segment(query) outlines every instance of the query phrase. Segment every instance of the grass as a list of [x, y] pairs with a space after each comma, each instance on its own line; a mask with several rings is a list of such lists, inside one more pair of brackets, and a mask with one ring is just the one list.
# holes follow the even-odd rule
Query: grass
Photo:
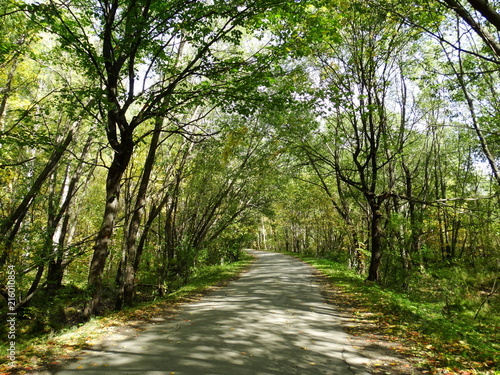
[[[363, 278], [339, 264], [331, 261], [302, 255], [290, 254], [300, 258], [312, 265], [328, 277], [331, 284], [340, 289], [343, 301], [332, 301], [336, 303], [347, 303], [352, 305], [357, 315], [369, 317], [384, 336], [402, 342], [408, 353], [421, 358], [424, 366], [428, 368], [430, 373], [463, 374], [500, 374], [500, 316], [492, 309], [483, 315], [481, 320], [474, 320], [474, 310], [469, 309], [466, 300], [454, 311], [451, 303], [442, 300], [443, 296], [423, 282], [415, 288], [414, 293], [399, 292], [373, 283], [365, 283]], [[421, 293], [423, 289], [427, 293]]]
[[[237, 278], [239, 274], [249, 267], [253, 260], [252, 256], [243, 252], [238, 262], [222, 265], [205, 267], [197, 271], [191, 278], [187, 284], [174, 291], [161, 300], [142, 303], [136, 306], [94, 318], [87, 322], [78, 326], [65, 329], [59, 332], [55, 332], [38, 337], [32, 335], [23, 337], [17, 334], [16, 343], [16, 367], [10, 367], [3, 355], [4, 362], [0, 365], [0, 374], [23, 374], [31, 371], [59, 365], [61, 361], [75, 356], [80, 350], [91, 347], [107, 336], [126, 326], [139, 331], [143, 324], [159, 317], [168, 318], [174, 317], [181, 303], [197, 300], [207, 292], [215, 287], [224, 285], [231, 280]], [[7, 343], [3, 342], [0, 348], [1, 353], [7, 353]]]
[[[444, 301], [443, 292], [454, 288], [454, 281], [444, 269], [436, 271], [434, 276], [424, 275], [414, 282], [416, 286], [410, 294], [363, 282], [364, 278], [346, 269], [343, 265], [327, 260], [301, 255], [301, 259], [311, 264], [323, 273], [338, 292], [333, 303], [349, 305], [356, 316], [370, 322], [383, 336], [401, 342], [407, 353], [419, 357], [430, 373], [471, 375], [476, 374], [500, 375], [499, 364], [500, 343], [499, 316], [493, 309], [485, 309], [481, 320], [474, 320], [474, 311], [464, 299], [457, 307], [458, 291], [454, 290], [455, 300]], [[41, 337], [18, 337], [16, 369], [9, 369], [5, 363], [0, 366], [0, 374], [19, 374], [57, 364], [66, 358], [74, 357], [78, 351], [92, 346], [105, 336], [115, 333], [124, 327], [140, 330], [141, 325], [157, 317], [174, 317], [180, 303], [197, 299], [214, 285], [221, 285], [234, 278], [251, 264], [252, 257], [248, 255], [239, 262], [200, 269], [188, 283], [159, 301], [143, 303], [137, 306], [103, 316], [94, 318], [85, 324]], [[464, 280], [463, 284], [469, 284], [464, 275], [459, 275], [458, 270], [453, 270], [454, 275]], [[4, 342], [0, 349], [4, 354], [7, 350]]]

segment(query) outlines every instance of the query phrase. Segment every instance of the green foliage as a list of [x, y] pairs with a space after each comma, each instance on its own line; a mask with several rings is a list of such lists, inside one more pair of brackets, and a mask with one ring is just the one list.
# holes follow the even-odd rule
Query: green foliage
[[[22, 329], [23, 339], [18, 341], [16, 361], [19, 369], [42, 369], [46, 366], [58, 361], [63, 357], [74, 354], [79, 350], [88, 347], [90, 343], [100, 339], [108, 333], [113, 327], [127, 325], [133, 320], [147, 321], [152, 318], [164, 315], [166, 309], [178, 303], [185, 302], [197, 297], [215, 285], [221, 285], [236, 277], [252, 263], [253, 259], [248, 253], [242, 253], [239, 261], [223, 265], [204, 267], [199, 269], [187, 284], [161, 299], [145, 302], [135, 307], [116, 313], [110, 313], [103, 317], [97, 318], [85, 323], [81, 323], [81, 314], [84, 291], [75, 286], [69, 285], [62, 289], [54, 300], [45, 302], [47, 309], [56, 309], [59, 314], [48, 314], [48, 310], [43, 311], [42, 307], [34, 307], [28, 310], [37, 320], [24, 320], [18, 329]], [[0, 363], [0, 370], [6, 370], [10, 368], [7, 361], [4, 357]], [[0, 350], [7, 350], [5, 342], [0, 345]], [[48, 321], [55, 318], [60, 320]]]
[[[480, 321], [475, 320], [467, 306], [469, 304], [477, 306], [477, 293], [462, 293], [461, 296], [455, 295], [455, 303], [443, 301], [444, 288], [451, 287], [448, 293], [460, 292], [466, 283], [472, 288], [471, 281], [478, 277], [491, 286], [493, 273], [483, 278], [484, 272], [469, 274], [462, 268], [442, 269], [433, 276], [414, 274], [415, 287], [412, 291], [405, 293], [362, 282], [362, 278], [338, 263], [316, 258], [301, 257], [330, 278], [331, 283], [341, 288], [349, 300], [355, 304], [361, 317], [366, 313], [376, 317], [377, 330], [382, 334], [402, 341], [407, 350], [426, 360], [426, 365], [432, 369], [452, 367], [458, 370], [475, 370], [481, 373], [493, 373], [495, 366], [499, 359], [498, 355], [500, 351], [498, 329], [499, 319], [498, 314], [486, 313]], [[491, 306], [493, 310], [498, 309], [500, 301], [497, 294]], [[450, 316], [446, 308], [454, 315]]]
[[[102, 5], [83, 0], [21, 3], [7, 0], [0, 5], [0, 215], [2, 263], [16, 265], [19, 303], [27, 315], [25, 332], [47, 332], [78, 320], [88, 287], [88, 267], [103, 218], [107, 187], [114, 181], [121, 189], [112, 236], [108, 232], [109, 257], [103, 266], [104, 308], [110, 309], [117, 294], [122, 260], [135, 257], [127, 249], [133, 214], [144, 211], [137, 223], [137, 271], [133, 280], [138, 301], [149, 301], [206, 276], [205, 271], [216, 274], [244, 256], [240, 249], [250, 246], [306, 254], [343, 263], [360, 276], [346, 276], [358, 287], [380, 297], [383, 308], [396, 310], [408, 326], [435, 334], [433, 346], [451, 354], [457, 348], [477, 347], [488, 357], [492, 346], [484, 341], [484, 330], [497, 324], [491, 320], [499, 304], [494, 286], [499, 243], [498, 185], [492, 180], [491, 166], [498, 162], [499, 113], [498, 68], [487, 46], [437, 2], [419, 1], [204, 1], [117, 1], [114, 17]], [[381, 261], [379, 286], [363, 287], [359, 282], [366, 274], [375, 237], [369, 232], [375, 214], [380, 214]], [[127, 145], [132, 157], [115, 181], [105, 180], [114, 159]], [[144, 198], [135, 206], [151, 144], [156, 153]], [[47, 282], [58, 264], [61, 287], [46, 302]], [[42, 176], [69, 130], [74, 135], [60, 159]], [[153, 128], [160, 123], [158, 145], [153, 144]], [[461, 345], [459, 329], [467, 333], [467, 346]], [[30, 302], [27, 291], [33, 287], [37, 292]], [[17, 211], [22, 212], [12, 224], [8, 221]]]

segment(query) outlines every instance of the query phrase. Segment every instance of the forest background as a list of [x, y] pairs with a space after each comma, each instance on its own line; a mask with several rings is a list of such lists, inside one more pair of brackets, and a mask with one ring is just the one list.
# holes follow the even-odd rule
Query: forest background
[[[417, 302], [410, 314], [426, 312], [443, 321], [461, 320], [468, 327], [461, 340], [466, 346], [469, 337], [498, 337], [500, 222], [499, 198], [500, 186], [500, 55], [498, 2], [481, 0], [353, 1], [232, 1], [120, 0], [28, 1], [1, 0], [0, 11], [0, 291], [5, 300], [2, 311], [18, 313], [18, 330], [30, 335], [56, 331], [105, 312], [164, 297], [207, 267], [235, 262], [245, 247], [306, 254], [340, 263], [379, 288], [401, 294]], [[489, 362], [493, 349], [479, 349]], [[15, 274], [15, 294], [8, 286]], [[0, 327], [1, 336], [7, 335], [8, 325]]]

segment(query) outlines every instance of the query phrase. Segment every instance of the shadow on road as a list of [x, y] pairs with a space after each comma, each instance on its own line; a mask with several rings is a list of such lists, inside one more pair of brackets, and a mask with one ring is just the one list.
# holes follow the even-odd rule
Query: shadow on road
[[258, 257], [252, 268], [239, 279], [207, 296], [198, 302], [185, 305], [176, 319], [153, 325], [135, 337], [111, 343], [99, 350], [87, 350], [82, 359], [52, 373], [57, 375], [84, 374], [198, 375], [203, 374], [232, 375], [303, 374], [369, 374], [363, 363], [367, 361], [349, 345], [346, 333], [342, 330], [335, 309], [326, 303], [313, 277], [311, 268], [294, 258], [280, 254], [256, 251], [250, 251]]

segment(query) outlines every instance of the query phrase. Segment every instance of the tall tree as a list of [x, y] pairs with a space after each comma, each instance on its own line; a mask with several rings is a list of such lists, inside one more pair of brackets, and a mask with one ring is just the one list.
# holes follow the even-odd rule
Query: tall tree
[[339, 33], [339, 38], [318, 48], [317, 54], [323, 68], [323, 83], [330, 108], [325, 112], [330, 112], [327, 126], [331, 129], [331, 134], [324, 136], [327, 147], [322, 150], [308, 145], [308, 150], [313, 162], [326, 164], [335, 174], [341, 182], [362, 193], [370, 213], [370, 246], [371, 258], [368, 276], [369, 281], [379, 281], [383, 242], [384, 204], [395, 192], [395, 165], [406, 143], [411, 126], [408, 120], [407, 103], [404, 99], [398, 100], [398, 89], [404, 92], [405, 82], [404, 72], [405, 66], [404, 54], [413, 37], [411, 33], [403, 33], [404, 27], [402, 22], [391, 18], [390, 14], [382, 9], [377, 10], [360, 2], [354, 2], [349, 5], [338, 7], [345, 16], [341, 21], [343, 27]]
[[[271, 6], [287, 6], [278, 1], [218, 1], [214, 2], [145, 0], [133, 1], [108, 0], [97, 2], [79, 1], [70, 3], [52, 0], [46, 3], [30, 6], [32, 11], [49, 30], [57, 35], [63, 47], [73, 54], [90, 81], [96, 84], [88, 88], [95, 99], [106, 133], [109, 145], [113, 151], [106, 180], [106, 200], [102, 225], [97, 237], [89, 273], [88, 283], [92, 290], [92, 297], [85, 311], [87, 316], [98, 313], [101, 298], [102, 276], [108, 253], [108, 248], [117, 216], [121, 181], [133, 155], [140, 125], [153, 117], [162, 116], [173, 116], [193, 104], [210, 99], [215, 101], [220, 100], [217, 94], [226, 89], [237, 87], [239, 79], [248, 74], [253, 59], [260, 68], [264, 54], [260, 52], [252, 58], [237, 51], [232, 54], [220, 52], [222, 45], [226, 52], [241, 41], [244, 27], [259, 28], [265, 13]], [[179, 50], [187, 47], [190, 52], [182, 56]]]

